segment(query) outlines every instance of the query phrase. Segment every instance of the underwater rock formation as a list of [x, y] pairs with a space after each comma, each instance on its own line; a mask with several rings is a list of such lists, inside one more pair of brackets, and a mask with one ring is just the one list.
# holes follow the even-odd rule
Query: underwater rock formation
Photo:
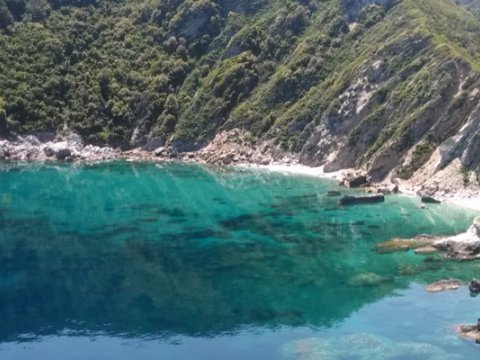
[[386, 338], [369, 334], [354, 334], [330, 339], [320, 338], [309, 338], [295, 341], [287, 344], [281, 349], [284, 360], [337, 360], [354, 358], [360, 360], [371, 360], [418, 359], [422, 359], [449, 360], [460, 359], [460, 356], [448, 353], [435, 346], [429, 344], [418, 342], [406, 342], [400, 343], [392, 341]]

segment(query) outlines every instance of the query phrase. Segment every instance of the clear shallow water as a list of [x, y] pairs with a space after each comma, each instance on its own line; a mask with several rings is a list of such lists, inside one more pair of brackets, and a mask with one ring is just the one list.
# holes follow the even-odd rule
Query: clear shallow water
[[337, 189], [335, 182], [261, 171], [208, 168], [176, 164], [164, 165], [113, 162], [95, 165], [48, 166], [3, 164], [0, 175], [0, 359], [243, 359], [247, 356], [253, 359], [403, 359], [452, 359], [478, 357], [480, 348], [457, 338], [451, 328], [451, 324], [474, 321], [480, 314], [480, 299], [471, 299], [466, 289], [440, 294], [426, 294], [422, 284], [448, 277], [467, 279], [479, 274], [480, 263], [441, 262], [431, 257], [420, 257], [408, 252], [384, 255], [375, 254], [374, 244], [395, 237], [409, 237], [421, 232], [436, 234], [453, 234], [467, 229], [475, 214], [449, 206], [431, 206], [424, 210], [416, 209], [417, 199], [399, 196], [388, 197], [386, 203], [352, 207], [338, 207], [336, 198], [325, 197], [326, 191]]

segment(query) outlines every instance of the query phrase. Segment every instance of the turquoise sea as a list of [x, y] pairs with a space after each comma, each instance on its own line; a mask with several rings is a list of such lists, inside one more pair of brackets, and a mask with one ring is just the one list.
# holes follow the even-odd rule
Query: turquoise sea
[[264, 170], [206, 167], [196, 165], [107, 162], [96, 164], [47, 165], [7, 163], [0, 164], [0, 360], [62, 359], [163, 360], [230, 360], [461, 359], [477, 359], [480, 355], [480, 346], [456, 337], [453, 324], [475, 322], [480, 315], [480, 298], [472, 298], [465, 287], [456, 291], [433, 294], [424, 291], [425, 284], [445, 278], [455, 277], [467, 281], [480, 274], [480, 262], [457, 263], [443, 260], [435, 256], [419, 256], [409, 252], [377, 254], [374, 244], [395, 237], [410, 237], [419, 233], [452, 234], [466, 231], [476, 213], [446, 205], [430, 205], [424, 210], [416, 208], [420, 200], [404, 196], [389, 196], [384, 204], [340, 207], [337, 198], [325, 196], [328, 190], [355, 193], [327, 180], [269, 172]]

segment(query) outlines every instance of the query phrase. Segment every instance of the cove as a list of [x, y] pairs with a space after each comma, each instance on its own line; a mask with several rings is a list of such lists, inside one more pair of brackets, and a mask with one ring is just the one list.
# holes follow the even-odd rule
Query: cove
[[455, 277], [466, 281], [479, 274], [480, 262], [459, 263], [441, 260], [434, 256], [418, 256], [411, 252], [380, 254], [375, 252], [375, 244], [393, 237], [410, 237], [420, 233], [448, 235], [466, 231], [476, 213], [446, 205], [430, 205], [425, 209], [417, 209], [418, 199], [396, 195], [388, 196], [385, 203], [346, 207], [338, 206], [338, 198], [326, 196], [326, 192], [334, 189], [353, 196], [357, 191], [340, 188], [332, 181], [257, 170], [210, 167], [173, 163], [169, 164], [107, 162], [95, 164], [73, 164], [53, 165], [2, 163], [0, 170], [0, 359], [246, 359], [377, 359], [462, 359], [478, 357], [480, 349], [475, 344], [458, 338], [451, 326], [457, 323], [473, 322], [479, 315], [479, 299], [469, 297], [467, 289], [430, 295], [423, 290], [424, 284], [445, 278]]

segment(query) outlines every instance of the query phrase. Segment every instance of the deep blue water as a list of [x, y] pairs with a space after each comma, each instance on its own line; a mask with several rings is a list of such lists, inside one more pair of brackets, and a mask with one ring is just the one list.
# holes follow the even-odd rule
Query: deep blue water
[[[88, 165], [60, 165], [2, 164], [0, 171], [0, 359], [246, 359], [297, 359], [301, 360], [356, 359], [465, 359], [480, 356], [480, 347], [456, 337], [452, 324], [475, 321], [480, 315], [480, 299], [470, 298], [467, 289], [438, 294], [428, 294], [423, 289], [424, 284], [450, 276], [466, 280], [479, 275], [480, 263], [446, 262], [435, 256], [417, 256], [412, 253], [376, 254], [375, 243], [395, 237], [409, 237], [419, 233], [452, 234], [466, 230], [476, 214], [455, 207], [432, 205], [424, 210], [416, 208], [419, 200], [402, 196], [388, 196], [385, 204], [343, 207], [337, 205], [338, 198], [326, 197], [327, 190], [339, 190], [334, 181], [255, 170], [215, 168], [190, 165], [111, 162]], [[341, 188], [342, 193], [355, 192]]]

